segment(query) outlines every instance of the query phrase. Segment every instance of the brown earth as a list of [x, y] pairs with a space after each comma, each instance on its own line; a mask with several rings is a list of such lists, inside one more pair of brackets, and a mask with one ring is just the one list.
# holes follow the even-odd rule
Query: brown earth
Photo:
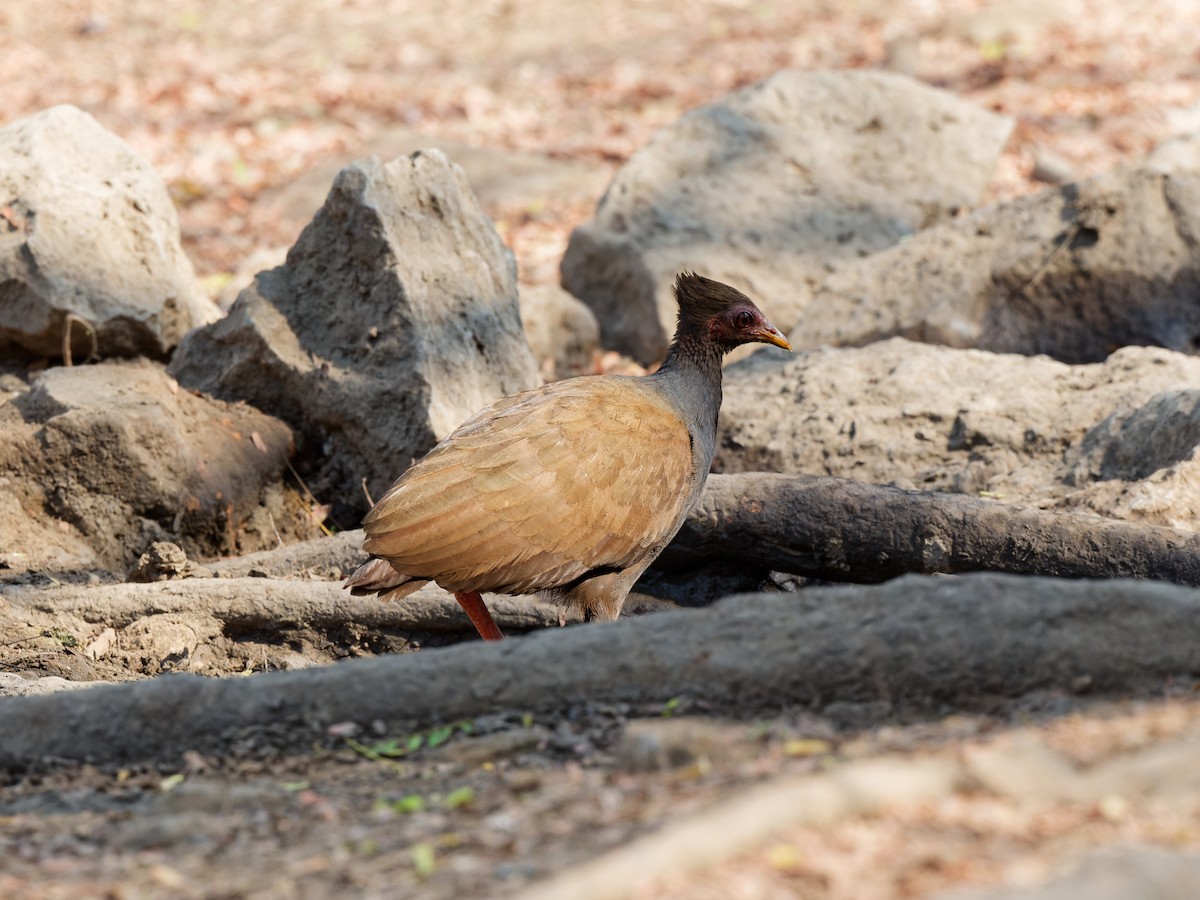
[[[1170, 798], [1121, 780], [1158, 747], [1194, 749], [1200, 711], [1192, 682], [1175, 681], [1152, 693], [1095, 699], [1045, 691], [1013, 702], [984, 697], [968, 707], [902, 711], [847, 704], [818, 718], [790, 706], [715, 717], [698, 707], [605, 705], [534, 714], [516, 710], [406, 733], [332, 730], [306, 753], [258, 733], [214, 755], [126, 766], [55, 766], [8, 774], [0, 804], [0, 895], [7, 897], [494, 896], [558, 872], [586, 883], [585, 860], [693, 822], [720, 834], [728, 807], [758, 784], [799, 776], [818, 786], [865, 759], [893, 762], [890, 784], [915, 783], [929, 761], [955, 777], [885, 808], [843, 805], [824, 824], [793, 817], [699, 865], [680, 855], [636, 896], [922, 897], [952, 886], [1032, 883], [1059, 873], [1088, 849], [1133, 843], [1200, 851], [1200, 791], [1185, 765], [1158, 769]], [[0, 8], [0, 75], [5, 85], [4, 122], [64, 101], [81, 106], [143, 153], [167, 181], [180, 211], [186, 248], [214, 294], [252, 251], [292, 243], [298, 225], [275, 202], [302, 173], [331, 158], [350, 158], [395, 128], [482, 148], [530, 152], [589, 165], [607, 174], [680, 112], [785, 68], [891, 66], [1018, 119], [989, 195], [996, 199], [1035, 190], [1053, 167], [1093, 175], [1198, 126], [1200, 9], [1190, 2], [944, 3], [903, 10], [884, 2], [581, 4], [567, 15], [548, 0], [270, 3], [49, 0]], [[0, 597], [0, 674], [123, 681], [184, 669], [232, 676], [454, 642], [455, 633], [401, 634], [389, 627], [299, 625], [282, 637], [225, 629], [203, 610], [161, 611], [131, 619], [19, 610]], [[569, 229], [589, 216], [596, 197], [568, 191], [523, 203], [498, 198], [488, 209], [518, 256], [526, 283], [553, 281]], [[1037, 755], [1030, 747], [1047, 748], [1072, 771], [1110, 776], [1112, 789], [1063, 795], [1048, 775], [1023, 794], [1019, 775]], [[1014, 764], [991, 780], [954, 767], [990, 747]], [[319, 563], [294, 578], [327, 580], [341, 569]], [[78, 571], [53, 576], [94, 583], [101, 575]], [[35, 573], [22, 580], [49, 585], [52, 576]]]
[[[849, 772], [861, 761], [885, 762], [892, 800], [876, 808], [838, 807], [822, 821], [806, 822], [802, 810], [698, 863], [682, 846], [666, 846], [633, 895], [645, 897], [922, 897], [951, 886], [1036, 882], [1069, 869], [1087, 848], [1133, 845], [1200, 851], [1200, 793], [1176, 787], [1171, 798], [1118, 791], [1056, 797], [1045, 778], [1032, 796], [1019, 773], [1031, 751], [1053, 753], [1070, 769], [1135, 772], [1153, 748], [1180, 744], [1194, 760], [1200, 708], [1194, 699], [1135, 698], [1097, 703], [1044, 694], [988, 710], [849, 729], [794, 711], [757, 719], [663, 718], [679, 708], [583, 707], [563, 716], [497, 714], [416, 733], [331, 735], [304, 754], [278, 752], [267, 737], [239, 742], [221, 759], [190, 752], [173, 766], [90, 766], [54, 769], [9, 784], [0, 813], [0, 892], [11, 898], [74, 897], [508, 896], [551, 874], [579, 887], [556, 896], [630, 896], [583, 889], [587, 861], [616, 848], [633, 848], [697, 821], [711, 834], [730, 828], [728, 805], [752, 790]], [[1010, 770], [986, 785], [953, 770], [962, 754], [989, 753], [1011, 761]], [[918, 786], [930, 763], [946, 772], [948, 783], [924, 796]], [[634, 739], [618, 737], [634, 716], [650, 716]], [[1181, 761], [1164, 777], [1183, 780], [1189, 764]]]

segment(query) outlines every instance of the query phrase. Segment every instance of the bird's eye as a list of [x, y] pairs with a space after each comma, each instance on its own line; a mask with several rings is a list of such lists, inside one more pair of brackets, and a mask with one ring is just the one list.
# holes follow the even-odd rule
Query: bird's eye
[[735, 318], [735, 323], [738, 328], [745, 329], [751, 326], [753, 322], [753, 316], [749, 311], [743, 310], [738, 313]]

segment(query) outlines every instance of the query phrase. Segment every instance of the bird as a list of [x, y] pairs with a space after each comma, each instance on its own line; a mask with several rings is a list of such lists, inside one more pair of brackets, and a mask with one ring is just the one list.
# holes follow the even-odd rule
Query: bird
[[345, 582], [352, 592], [399, 599], [432, 581], [453, 594], [484, 641], [503, 638], [480, 593], [541, 594], [581, 612], [585, 621], [617, 619], [632, 585], [672, 539], [701, 495], [715, 452], [724, 354], [745, 343], [759, 342], [790, 350], [790, 343], [744, 292], [691, 272], [681, 272], [672, 283], [678, 309], [677, 328], [661, 366], [648, 376], [594, 375], [566, 379], [505, 397], [478, 411], [402, 474], [363, 519], [367, 559]]

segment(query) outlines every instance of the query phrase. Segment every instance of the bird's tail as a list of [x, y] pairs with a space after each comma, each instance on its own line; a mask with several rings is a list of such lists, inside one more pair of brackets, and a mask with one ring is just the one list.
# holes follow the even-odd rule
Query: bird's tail
[[426, 579], [419, 579], [400, 573], [385, 559], [373, 557], [360, 566], [346, 581], [344, 587], [349, 588], [353, 595], [376, 594], [385, 600], [397, 600], [406, 597], [430, 582]]

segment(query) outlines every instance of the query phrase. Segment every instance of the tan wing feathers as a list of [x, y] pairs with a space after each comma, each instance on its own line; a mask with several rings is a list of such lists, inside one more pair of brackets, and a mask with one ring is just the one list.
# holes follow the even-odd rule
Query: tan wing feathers
[[562, 585], [591, 569], [604, 566], [623, 567], [640, 558], [673, 528], [693, 472], [686, 426], [664, 401], [635, 379], [576, 379], [505, 399], [476, 415], [407, 473], [384, 496], [365, 520], [367, 552], [388, 558], [398, 570], [416, 577], [430, 577], [448, 588], [534, 591]]

